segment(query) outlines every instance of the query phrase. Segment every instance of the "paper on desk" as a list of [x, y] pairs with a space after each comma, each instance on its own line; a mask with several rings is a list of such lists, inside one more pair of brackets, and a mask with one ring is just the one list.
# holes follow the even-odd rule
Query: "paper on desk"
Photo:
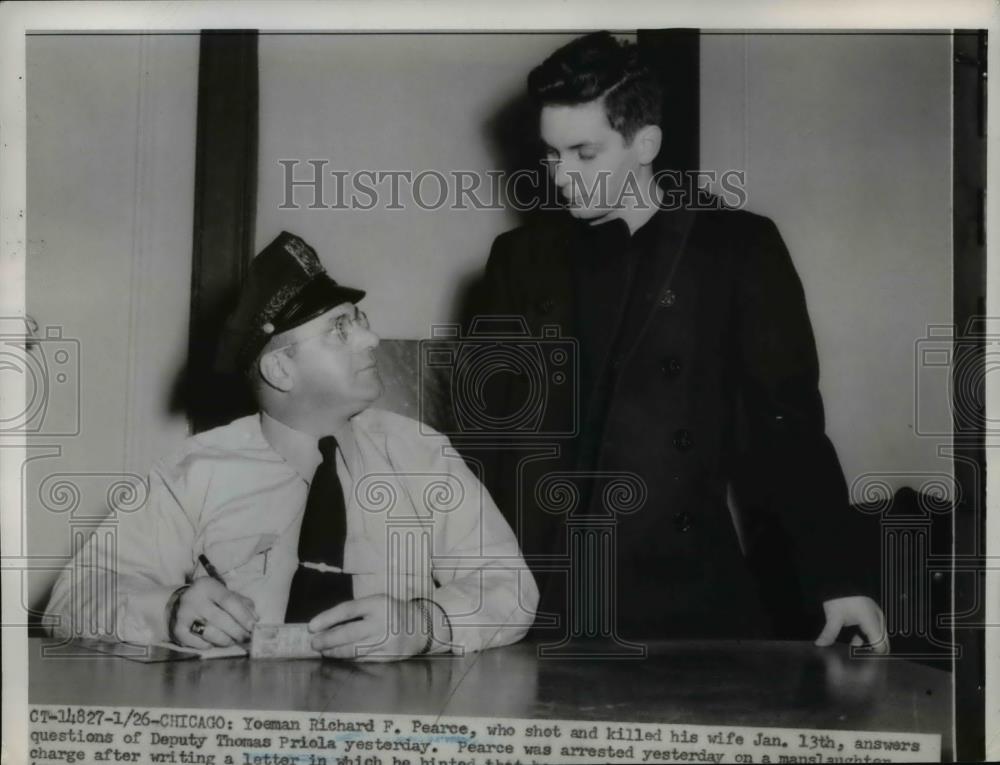
[[196, 656], [175, 650], [176, 647], [170, 644], [158, 644], [150, 645], [87, 639], [79, 639], [75, 641], [82, 647], [105, 654], [141, 663], [155, 663], [196, 659]]
[[258, 659], [281, 658], [312, 658], [321, 657], [320, 653], [311, 648], [312, 634], [308, 632], [307, 623], [295, 623], [291, 624], [256, 624], [252, 634], [250, 653], [251, 658]]
[[246, 647], [238, 645], [223, 647], [214, 647], [207, 649], [200, 649], [189, 647], [167, 642], [161, 642], [154, 645], [184, 654], [194, 655], [202, 659], [210, 659], [246, 656], [248, 653]]

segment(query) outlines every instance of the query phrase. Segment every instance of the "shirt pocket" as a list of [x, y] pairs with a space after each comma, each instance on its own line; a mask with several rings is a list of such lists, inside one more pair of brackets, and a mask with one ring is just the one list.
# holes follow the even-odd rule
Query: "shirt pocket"
[[357, 575], [371, 575], [385, 571], [384, 557], [385, 553], [384, 546], [380, 546], [364, 536], [348, 534], [345, 544], [344, 553], [344, 564], [343, 569], [345, 573]]

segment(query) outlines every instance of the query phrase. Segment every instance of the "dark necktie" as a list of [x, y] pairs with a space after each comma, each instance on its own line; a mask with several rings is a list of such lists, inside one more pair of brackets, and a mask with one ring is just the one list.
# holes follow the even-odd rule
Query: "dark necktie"
[[330, 567], [342, 568], [347, 528], [344, 492], [336, 469], [337, 442], [331, 435], [319, 440], [319, 447], [323, 460], [316, 470], [309, 491], [298, 543], [299, 564], [292, 581], [285, 618], [286, 623], [307, 622], [319, 613], [353, 597], [351, 575], [336, 571], [330, 571]]

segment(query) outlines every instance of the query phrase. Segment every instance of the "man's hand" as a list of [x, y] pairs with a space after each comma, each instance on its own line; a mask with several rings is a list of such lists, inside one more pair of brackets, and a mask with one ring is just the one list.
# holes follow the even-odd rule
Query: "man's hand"
[[[178, 644], [200, 649], [229, 646], [246, 642], [249, 638], [257, 618], [253, 603], [249, 598], [231, 591], [211, 577], [202, 577], [194, 581], [190, 587], [183, 592], [177, 606], [176, 619], [171, 637]], [[204, 623], [204, 631], [200, 636], [191, 632], [191, 627], [196, 620]]]
[[309, 632], [316, 633], [311, 643], [312, 647], [327, 657], [363, 661], [388, 661], [404, 659], [419, 653], [427, 642], [420, 606], [412, 601], [407, 601], [380, 594], [344, 602], [317, 615], [308, 624]]
[[883, 612], [875, 601], [866, 596], [852, 596], [828, 600], [823, 603], [826, 620], [825, 626], [815, 642], [815, 646], [828, 646], [834, 643], [842, 628], [857, 626], [864, 636], [864, 640], [856, 634], [852, 639], [851, 645], [860, 646], [866, 643], [870, 644], [874, 653], [889, 654], [889, 642], [886, 632], [886, 624]]

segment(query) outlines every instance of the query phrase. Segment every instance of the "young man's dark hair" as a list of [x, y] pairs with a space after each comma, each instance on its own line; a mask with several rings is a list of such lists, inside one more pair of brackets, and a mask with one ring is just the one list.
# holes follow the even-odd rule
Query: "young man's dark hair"
[[575, 105], [602, 99], [609, 124], [629, 142], [643, 126], [660, 124], [662, 91], [658, 80], [642, 60], [637, 45], [619, 41], [607, 32], [595, 32], [572, 42], [559, 49], [528, 75], [528, 91], [539, 107], [547, 105]]

